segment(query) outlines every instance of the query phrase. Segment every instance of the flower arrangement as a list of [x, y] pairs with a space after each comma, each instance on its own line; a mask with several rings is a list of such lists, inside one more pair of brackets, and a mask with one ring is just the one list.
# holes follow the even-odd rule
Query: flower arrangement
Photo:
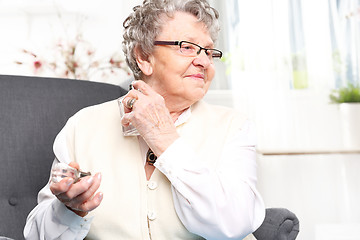
[[349, 103], [360, 102], [360, 87], [353, 84], [349, 84], [347, 87], [343, 87], [336, 90], [333, 90], [331, 94], [330, 93], [330, 98], [331, 102], [336, 103]]
[[40, 76], [45, 74], [50, 70], [56, 77], [77, 79], [86, 80], [93, 80], [94, 77], [103, 79], [113, 74], [121, 73], [130, 76], [131, 73], [124, 60], [120, 54], [113, 54], [112, 56], [102, 59], [97, 59], [95, 51], [91, 44], [83, 39], [82, 35], [78, 34], [73, 41], [60, 41], [51, 49], [47, 53], [47, 57], [37, 54], [32, 51], [26, 49], [22, 49], [23, 53], [30, 57], [30, 61], [16, 61], [16, 64], [29, 66], [32, 68], [35, 75]]

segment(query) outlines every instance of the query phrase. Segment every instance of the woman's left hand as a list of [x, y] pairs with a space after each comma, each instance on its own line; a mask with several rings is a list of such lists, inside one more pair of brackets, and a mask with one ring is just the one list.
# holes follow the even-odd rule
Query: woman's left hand
[[[131, 123], [138, 131], [155, 154], [155, 155], [159, 156], [179, 137], [173, 120], [167, 107], [166, 106], [164, 98], [160, 95], [146, 83], [140, 80], [132, 82], [134, 89], [130, 90], [123, 100], [123, 104], [125, 107], [125, 114], [122, 120], [122, 125], [126, 126]], [[134, 97], [136, 100], [133, 104], [132, 109], [127, 108], [127, 102]]]

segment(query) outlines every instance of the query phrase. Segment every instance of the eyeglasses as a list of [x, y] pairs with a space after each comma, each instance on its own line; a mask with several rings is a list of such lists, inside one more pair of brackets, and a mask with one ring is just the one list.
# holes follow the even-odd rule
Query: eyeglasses
[[183, 55], [191, 57], [194, 57], [200, 54], [202, 49], [205, 53], [210, 59], [217, 58], [221, 58], [222, 56], [222, 52], [220, 51], [221, 50], [204, 48], [194, 43], [186, 41], [154, 41], [154, 45], [177, 45], [180, 47], [180, 51]]

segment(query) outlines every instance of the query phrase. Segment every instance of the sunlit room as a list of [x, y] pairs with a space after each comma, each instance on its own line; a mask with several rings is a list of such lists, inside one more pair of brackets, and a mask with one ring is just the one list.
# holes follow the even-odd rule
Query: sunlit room
[[[196, 42], [189, 44], [198, 48], [197, 57], [211, 56], [210, 68], [216, 70], [209, 89], [201, 101], [226, 109], [231, 108], [254, 126], [256, 139], [254, 159], [257, 165], [257, 181], [250, 194], [261, 196], [266, 212], [265, 220], [271, 210], [281, 211], [281, 214], [290, 214], [290, 221], [285, 215], [275, 228], [287, 232], [287, 237], [280, 237], [279, 232], [262, 239], [258, 233], [244, 239], [272, 240], [281, 239], [316, 240], [360, 240], [360, 17], [360, 0], [208, 0], [209, 4], [218, 11], [220, 32], [212, 45]], [[129, 85], [137, 78], [128, 64], [123, 50], [124, 32], [123, 22], [143, 0], [72, 0], [0, 0], [0, 87], [1, 113], [0, 118], [1, 210], [0, 239], [24, 239], [24, 227], [29, 213], [37, 205], [37, 194], [46, 185], [55, 163], [53, 154], [66, 151], [54, 145], [55, 136], [62, 141], [71, 137], [58, 134], [65, 124], [82, 125], [76, 121], [67, 120], [82, 108], [112, 100], [132, 91], [142, 96], [151, 90], [141, 90], [136, 83], [130, 90]], [[138, 146], [146, 146], [146, 162], [155, 153], [155, 158], [151, 166], [156, 168], [177, 150], [173, 145], [167, 146], [172, 152], [164, 151], [163, 158], [153, 149], [151, 141], [144, 138]], [[177, 184], [161, 170], [156, 169], [146, 181], [150, 190], [163, 188], [154, 180], [162, 171], [169, 179], [177, 213], [182, 221], [178, 208]], [[159, 39], [156, 49], [166, 51], [187, 44], [196, 36], [188, 39]], [[88, 148], [107, 149], [105, 140], [89, 141], [90, 133], [84, 133]], [[225, 126], [199, 133], [194, 142], [201, 137], [212, 144], [210, 131], [220, 135]], [[163, 216], [163, 211], [147, 213], [148, 228]], [[133, 98], [126, 102], [126, 109], [135, 110], [141, 98]], [[85, 148], [80, 142], [80, 131], [86, 132], [83, 127], [74, 134], [74, 147]], [[97, 164], [90, 163], [85, 166], [94, 174], [89, 179], [99, 175], [95, 169]], [[151, 234], [141, 239], [162, 239], [154, 229]], [[118, 194], [104, 194], [104, 203], [116, 203], [110, 197]], [[46, 149], [46, 159], [40, 161], [41, 149]], [[77, 148], [68, 155], [82, 157]], [[213, 239], [206, 234], [199, 238], [177, 238], [182, 239]], [[49, 239], [70, 239], [49, 234]], [[88, 129], [100, 136], [107, 136], [104, 132]], [[214, 233], [214, 239], [236, 239], [223, 237]], [[4, 227], [15, 220], [17, 227]], [[180, 29], [188, 30], [180, 19]], [[193, 202], [179, 193], [191, 206]], [[224, 118], [224, 125], [234, 123]], [[92, 237], [88, 234], [88, 239], [113, 239]], [[108, 181], [103, 170], [102, 181]], [[116, 239], [138, 239], [120, 236]], [[179, 122], [186, 111], [176, 120], [175, 125]], [[102, 229], [100, 223], [92, 229]], [[188, 226], [190, 220], [183, 225], [191, 232]], [[186, 129], [179, 123], [186, 137]], [[104, 156], [118, 156], [108, 152]], [[285, 224], [294, 220], [290, 228]], [[40, 128], [46, 133], [37, 134]], [[32, 178], [43, 179], [36, 183]], [[71, 165], [81, 175], [80, 169]]]

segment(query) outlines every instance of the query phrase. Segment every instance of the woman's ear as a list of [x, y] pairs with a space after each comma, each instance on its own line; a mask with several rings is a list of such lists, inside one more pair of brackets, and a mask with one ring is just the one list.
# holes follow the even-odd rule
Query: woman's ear
[[142, 72], [145, 76], [149, 76], [152, 75], [153, 71], [153, 67], [151, 59], [153, 57], [149, 56], [145, 56], [139, 49], [139, 47], [135, 47], [135, 50], [134, 48], [137, 64]]

